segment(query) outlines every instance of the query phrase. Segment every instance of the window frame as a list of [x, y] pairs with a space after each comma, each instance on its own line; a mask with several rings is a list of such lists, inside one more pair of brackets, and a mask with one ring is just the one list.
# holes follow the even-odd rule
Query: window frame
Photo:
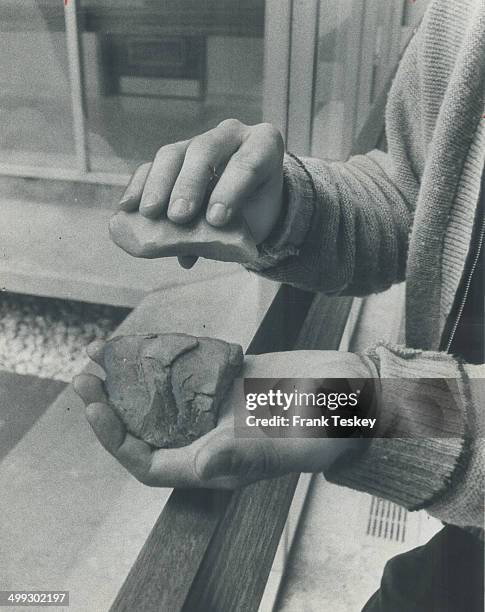
[[[264, 49], [263, 120], [273, 123], [282, 133], [288, 149], [299, 155], [311, 155], [314, 107], [315, 69], [318, 45], [318, 18], [322, 0], [307, 0], [303, 3], [295, 0], [265, 0]], [[369, 14], [364, 13], [365, 3], [354, 0], [351, 17], [355, 34], [347, 53], [352, 68], [347, 71], [344, 91], [346, 114], [338, 157], [342, 159], [347, 157], [364, 123], [363, 116], [371, 114], [373, 104], [368, 101], [373, 69], [377, 69], [376, 98], [388, 83], [389, 75], [397, 63], [408, 13], [407, 0], [391, 0], [388, 9], [390, 22], [381, 45], [388, 57], [377, 67], [372, 60], [375, 43], [366, 39], [363, 33], [365, 24], [376, 20], [377, 12], [376, 0], [371, 0]], [[64, 13], [76, 164], [76, 168], [48, 167], [0, 163], [0, 175], [59, 180], [120, 186], [126, 186], [130, 177], [129, 173], [93, 171], [88, 147], [87, 118], [80, 29], [79, 24], [80, 0], [68, 0], [64, 5]]]

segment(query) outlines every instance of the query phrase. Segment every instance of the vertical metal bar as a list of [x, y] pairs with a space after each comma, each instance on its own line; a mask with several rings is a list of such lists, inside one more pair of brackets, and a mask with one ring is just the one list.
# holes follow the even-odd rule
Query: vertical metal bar
[[[286, 144], [288, 140], [288, 109], [291, 45], [291, 24], [293, 0], [266, 0], [265, 4], [264, 31], [264, 59], [263, 82], [263, 106], [262, 113], [263, 121], [273, 124], [281, 133]], [[257, 287], [257, 299], [261, 305], [261, 312], [267, 308], [268, 296], [274, 296], [274, 282], [259, 277]]]
[[86, 117], [83, 90], [83, 78], [80, 34], [78, 26], [78, 6], [79, 0], [64, 0], [64, 11], [66, 31], [66, 37], [72, 108], [73, 116], [73, 127], [76, 155], [78, 163], [78, 168], [81, 173], [85, 173], [89, 172], [89, 163], [88, 148], [86, 134]]
[[[280, 131], [286, 144], [288, 143], [288, 115], [290, 80], [291, 38], [293, 0], [265, 0], [264, 46], [263, 99], [263, 120], [272, 124]], [[289, 521], [287, 517], [272, 567], [279, 565], [280, 581], [286, 566], [289, 555], [290, 546]], [[266, 279], [260, 278], [258, 282], [257, 297], [263, 309], [267, 303], [267, 296], [275, 290]], [[265, 606], [274, 594], [276, 598], [278, 589], [272, 594], [265, 590]], [[275, 606], [276, 599], [271, 604], [271, 610]]]
[[317, 57], [318, 33], [319, 0], [308, 0], [304, 2], [295, 2], [293, 8], [290, 69], [290, 81], [288, 115], [288, 146], [295, 153], [302, 155], [310, 155], [313, 120], [313, 108], [315, 80], [315, 65]]
[[372, 519], [374, 511], [374, 507], [376, 499], [373, 495], [371, 498], [371, 503], [369, 511], [368, 521], [367, 526], [366, 535], [370, 535], [371, 533], [371, 527]]
[[357, 96], [356, 128], [358, 133], [365, 123], [369, 114], [373, 97], [374, 78], [376, 69], [375, 65], [376, 57], [376, 36], [379, 19], [379, 0], [369, 0], [366, 6], [364, 17], [362, 40], [360, 54], [360, 72]]
[[263, 120], [271, 123], [281, 131], [286, 143], [288, 126], [288, 108], [291, 44], [291, 32], [292, 0], [266, 0], [265, 6], [264, 47], [263, 113]]
[[403, 28], [402, 24], [403, 16], [403, 11], [402, 0], [393, 0], [393, 11], [391, 25], [392, 30], [391, 39], [392, 42], [389, 53], [389, 68], [387, 76], [388, 81], [394, 72], [399, 62], [401, 53], [401, 48], [403, 36]]
[[342, 158], [345, 158], [351, 154], [357, 133], [358, 94], [357, 89], [360, 77], [362, 41], [365, 9], [363, 2], [352, 0], [350, 11], [350, 16], [345, 37], [346, 53], [345, 57], [344, 98], [344, 118], [342, 134]]
[[388, 77], [392, 69], [391, 64], [394, 60], [391, 54], [395, 40], [396, 31], [394, 27], [393, 19], [395, 18], [395, 4], [394, 0], [381, 0], [380, 11], [381, 16], [380, 31], [380, 47], [378, 51], [378, 62], [375, 89], [376, 98], [380, 95], [388, 85]]

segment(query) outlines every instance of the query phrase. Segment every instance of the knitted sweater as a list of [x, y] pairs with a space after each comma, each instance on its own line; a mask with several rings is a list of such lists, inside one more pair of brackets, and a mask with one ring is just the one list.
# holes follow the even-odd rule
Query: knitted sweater
[[[437, 518], [456, 525], [482, 527], [485, 473], [485, 365], [468, 365], [439, 350], [445, 326], [465, 270], [475, 220], [485, 157], [485, 14], [485, 0], [437, 0], [431, 3], [402, 60], [388, 98], [386, 117], [388, 152], [374, 151], [339, 163], [286, 155], [284, 168], [287, 206], [284, 220], [261, 248], [259, 260], [249, 268], [275, 280], [318, 291], [359, 296], [386, 289], [394, 283], [406, 280], [406, 348], [382, 344], [369, 350], [362, 357], [379, 377], [415, 381], [415, 388], [406, 393], [390, 393], [384, 399], [379, 433], [359, 458], [327, 474], [333, 481], [386, 498], [411, 509], [425, 508]], [[456, 393], [443, 394], [440, 381], [455, 381]]]

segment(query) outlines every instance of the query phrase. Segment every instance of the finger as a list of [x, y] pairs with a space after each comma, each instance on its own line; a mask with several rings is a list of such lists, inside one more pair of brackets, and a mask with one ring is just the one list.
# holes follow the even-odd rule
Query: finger
[[112, 410], [103, 402], [90, 403], [86, 408], [86, 417], [98, 439], [106, 450], [115, 456], [124, 441], [127, 434], [124, 426]]
[[194, 266], [198, 259], [198, 257], [196, 256], [189, 255], [185, 255], [183, 256], [178, 256], [178, 260], [181, 267], [185, 269], [190, 269]]
[[87, 406], [86, 411], [87, 418], [96, 436], [104, 448], [114, 457], [136, 478], [142, 483], [150, 486], [169, 487], [194, 487], [202, 485], [194, 469], [194, 461], [189, 447], [177, 449], [155, 449], [145, 442], [127, 432], [125, 427], [109, 406], [103, 403], [94, 403]]
[[201, 481], [209, 481], [213, 479], [235, 479], [241, 483], [247, 483], [262, 479], [275, 477], [281, 474], [281, 462], [274, 446], [267, 440], [246, 440], [221, 437], [208, 441], [197, 453], [194, 461], [197, 474]]
[[144, 482], [151, 466], [153, 449], [150, 445], [128, 433], [125, 427], [109, 406], [103, 403], [94, 403], [87, 406], [86, 411], [87, 418], [96, 436], [104, 448], [112, 455], [133, 475], [140, 481]]
[[104, 349], [105, 343], [100, 340], [95, 340], [87, 346], [86, 351], [90, 359], [99, 365], [104, 367]]
[[172, 487], [199, 487], [204, 486], [195, 470], [193, 446], [190, 445], [185, 447], [170, 449], [158, 449], [153, 454], [150, 467], [145, 476], [145, 482], [151, 486]]
[[107, 398], [103, 386], [102, 380], [96, 376], [89, 374], [80, 374], [73, 379], [73, 385], [74, 389], [84, 402], [86, 406], [93, 403], [103, 403], [107, 402]]
[[186, 150], [184, 162], [172, 191], [167, 215], [173, 222], [184, 223], [191, 220], [197, 215], [205, 201], [206, 195], [215, 171], [219, 166], [224, 166], [242, 143], [242, 139], [246, 126], [235, 120], [228, 120], [215, 128], [193, 139]]
[[135, 171], [131, 178], [119, 203], [118, 208], [121, 210], [129, 212], [138, 209], [139, 204], [141, 199], [146, 179], [151, 167], [151, 163], [146, 163], [139, 166]]
[[201, 449], [197, 455], [196, 460], [196, 469], [201, 481], [206, 481], [217, 478], [222, 478], [233, 477], [239, 472], [238, 467], [238, 460], [240, 464], [240, 454], [238, 455], [236, 449], [232, 443], [223, 442], [219, 444], [219, 448], [211, 448], [207, 446]]
[[188, 145], [188, 141], [185, 141], [168, 145], [160, 148], [156, 155], [149, 173], [148, 173], [141, 198], [139, 210], [143, 216], [151, 218], [159, 217], [167, 209], [171, 193], [184, 161], [185, 152]]
[[240, 147], [231, 158], [209, 198], [208, 208], [206, 216], [208, 222], [215, 226], [222, 226], [228, 223], [233, 216], [254, 194], [257, 189], [270, 180], [272, 175], [279, 175], [278, 169], [282, 162], [283, 146], [279, 132], [268, 123], [253, 127]]

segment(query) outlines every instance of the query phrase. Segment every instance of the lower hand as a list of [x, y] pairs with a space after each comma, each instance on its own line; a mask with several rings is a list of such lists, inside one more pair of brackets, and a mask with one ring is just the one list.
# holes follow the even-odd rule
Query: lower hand
[[[110, 407], [100, 379], [93, 375], [83, 374], [75, 378], [74, 387], [85, 403], [87, 418], [100, 442], [133, 476], [146, 485], [161, 487], [199, 487], [233, 489], [261, 480], [292, 473], [323, 471], [345, 451], [359, 444], [361, 440], [329, 438], [272, 438], [264, 436], [253, 439], [234, 437], [234, 414], [236, 410], [246, 410], [240, 404], [245, 400], [240, 388], [235, 385], [221, 408], [220, 420], [215, 429], [187, 446], [173, 449], [157, 449], [127, 432], [125, 427]], [[319, 370], [319, 362], [327, 363], [328, 376], [334, 378], [338, 376], [362, 377], [370, 375], [357, 356], [350, 354], [318, 351], [310, 354], [320, 356], [314, 369]], [[278, 379], [269, 377], [274, 375], [290, 354], [269, 354], [258, 356], [246, 356], [246, 377], [268, 377], [268, 388]], [[304, 368], [305, 360], [300, 357], [310, 352], [299, 351], [300, 361]], [[341, 367], [346, 359], [350, 367], [343, 373]], [[316, 375], [306, 368], [309, 376]]]

